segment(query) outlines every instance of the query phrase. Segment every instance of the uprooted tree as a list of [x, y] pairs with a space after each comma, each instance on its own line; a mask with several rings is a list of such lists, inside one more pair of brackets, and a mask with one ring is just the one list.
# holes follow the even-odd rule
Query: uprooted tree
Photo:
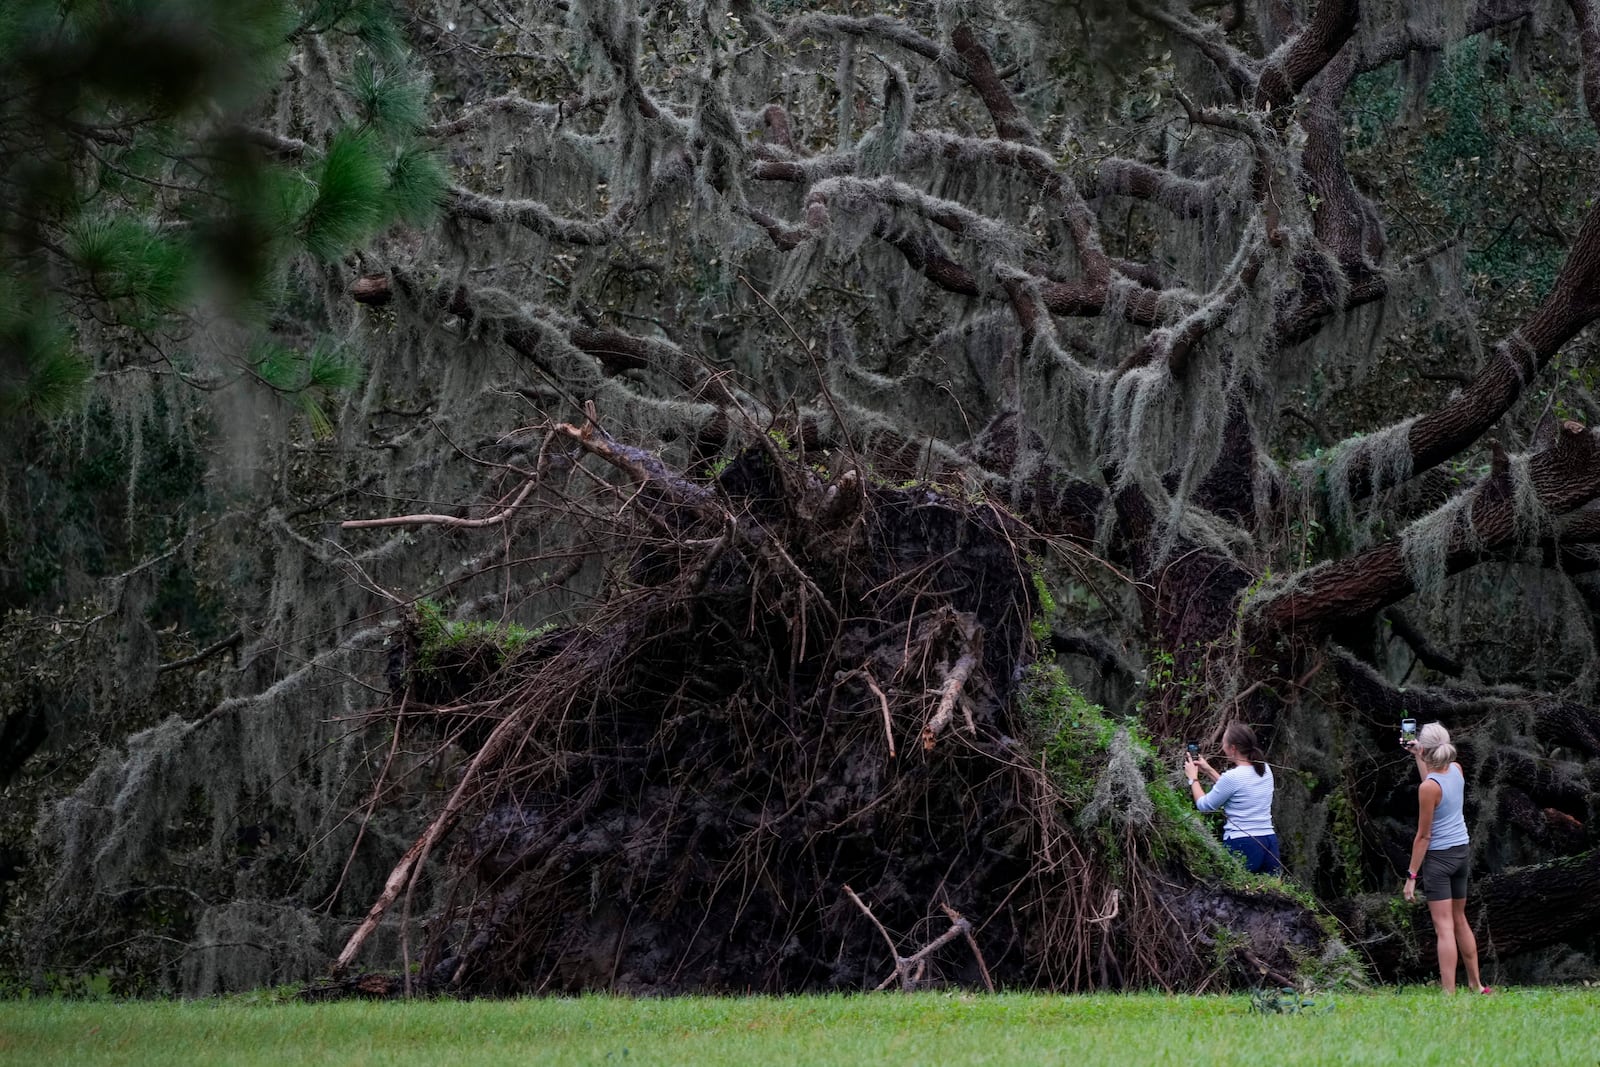
[[[134, 736], [46, 820], [66, 886], [130, 878], [143, 846], [179, 824], [258, 825], [245, 809], [280, 811], [302, 865], [274, 881], [277, 913], [210, 886], [191, 933], [201, 958], [234, 941], [318, 937], [339, 971], [395, 962], [427, 989], [794, 989], [922, 982], [1188, 986], [1341, 967], [1341, 950], [1391, 976], [1426, 971], [1416, 917], [1385, 897], [1403, 869], [1416, 796], [1394, 732], [1403, 714], [1447, 723], [1469, 768], [1482, 945], [1494, 964], [1558, 974], [1592, 967], [1600, 865], [1592, 824], [1600, 725], [1594, 706], [1600, 466], [1585, 330], [1600, 314], [1600, 207], [1589, 199], [1600, 110], [1600, 6], [1493, 0], [1412, 10], [1381, 3], [942, 5], [878, 11], [593, 1], [558, 5], [441, 5], [408, 25], [416, 57], [431, 68], [431, 137], [456, 174], [436, 231], [387, 235], [317, 274], [320, 312], [372, 354], [367, 391], [270, 517], [284, 561], [254, 646], [304, 664], [268, 689]], [[1214, 741], [1234, 718], [1257, 725], [1279, 770], [1278, 817], [1291, 872], [1337, 915], [1239, 878], [1174, 788], [1175, 740]], [[338, 114], [310, 101], [358, 58], [320, 40], [254, 141], [285, 162], [316, 158]], [[322, 670], [366, 678], [369, 696], [344, 694], [340, 740], [305, 726]], [[219, 784], [197, 769], [231, 759], [264, 767]], [[212, 961], [190, 985], [228, 985]]]

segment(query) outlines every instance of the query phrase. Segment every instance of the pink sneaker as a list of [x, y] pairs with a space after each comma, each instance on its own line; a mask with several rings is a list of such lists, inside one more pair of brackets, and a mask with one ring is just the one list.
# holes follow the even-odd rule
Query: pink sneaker
[[1494, 991], [1490, 986], [1480, 986], [1478, 992], [1482, 995], [1494, 995]]

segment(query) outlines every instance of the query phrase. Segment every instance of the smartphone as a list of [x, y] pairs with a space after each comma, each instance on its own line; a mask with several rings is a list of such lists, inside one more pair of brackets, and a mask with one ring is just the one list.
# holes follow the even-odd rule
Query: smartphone
[[1186, 744], [1186, 750], [1191, 758], [1197, 758], [1199, 754], [1199, 747], [1197, 742], [1189, 740]]
[[1400, 724], [1402, 745], [1407, 745], [1413, 742], [1417, 739], [1417, 724], [1415, 719], [1411, 718], [1403, 718]]

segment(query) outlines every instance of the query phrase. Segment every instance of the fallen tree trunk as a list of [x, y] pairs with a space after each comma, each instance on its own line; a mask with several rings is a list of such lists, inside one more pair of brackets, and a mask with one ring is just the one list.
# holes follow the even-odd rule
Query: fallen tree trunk
[[1508, 957], [1577, 937], [1591, 937], [1600, 926], [1600, 848], [1585, 853], [1484, 878], [1476, 893], [1469, 892], [1469, 912], [1485, 958]]
[[[1478, 941], [1480, 960], [1488, 977], [1515, 957], [1567, 941], [1590, 938], [1600, 926], [1600, 848], [1586, 853], [1474, 879], [1468, 893], [1468, 914]], [[1389, 893], [1368, 894], [1335, 904], [1334, 911], [1379, 978], [1387, 981], [1426, 978], [1437, 974], [1433, 929], [1426, 909], [1420, 900], [1413, 905], [1399, 904], [1398, 889]]]

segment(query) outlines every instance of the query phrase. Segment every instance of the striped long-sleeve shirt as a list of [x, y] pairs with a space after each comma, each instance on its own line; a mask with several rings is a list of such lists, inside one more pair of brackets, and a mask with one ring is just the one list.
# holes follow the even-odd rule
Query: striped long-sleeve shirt
[[1271, 767], [1266, 766], [1264, 775], [1258, 775], [1253, 766], [1235, 766], [1222, 774], [1213, 788], [1195, 803], [1202, 812], [1225, 811], [1224, 838], [1259, 837], [1274, 834], [1271, 812], [1274, 789], [1274, 779]]

